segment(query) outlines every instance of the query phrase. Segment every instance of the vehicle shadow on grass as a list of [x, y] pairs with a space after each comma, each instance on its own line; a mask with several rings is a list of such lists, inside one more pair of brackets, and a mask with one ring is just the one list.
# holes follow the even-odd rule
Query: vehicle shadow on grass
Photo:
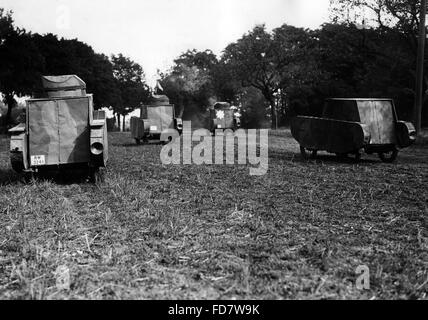
[[[374, 164], [383, 163], [379, 160], [377, 160], [364, 158], [364, 156], [360, 159], [356, 159], [351, 156], [347, 157], [339, 157], [335, 155], [325, 154], [319, 154], [321, 155], [317, 155], [316, 159], [311, 159], [308, 161], [313, 161], [327, 163], [349, 164]], [[309, 160], [305, 160], [300, 156], [301, 161], [307, 161]]]
[[150, 142], [148, 143], [143, 143], [139, 144], [139, 145], [135, 143], [117, 144], [113, 144], [113, 146], [120, 147], [137, 148], [135, 147], [143, 148], [149, 146], [162, 146], [166, 144], [162, 142]]
[[57, 172], [55, 171], [39, 173], [17, 173], [12, 170], [4, 170], [0, 169], [0, 186], [11, 185], [21, 183], [28, 184], [34, 182], [51, 182], [60, 185], [85, 184], [84, 183], [94, 184], [90, 182], [90, 180], [87, 171], [77, 170], [72, 170], [68, 172]]
[[419, 165], [427, 165], [428, 152], [400, 152], [396, 161], [392, 163], [385, 163], [378, 159], [377, 155], [371, 156], [364, 153], [359, 161], [351, 157], [346, 158], [342, 158], [332, 154], [318, 154], [316, 159], [303, 159], [300, 153], [286, 152], [269, 152], [269, 158], [273, 160], [284, 161], [291, 161], [295, 163], [315, 164], [319, 163], [330, 164], [369, 165]]
[[89, 182], [89, 176], [87, 170], [71, 170], [66, 172], [62, 171], [53, 171], [37, 173], [30, 175], [30, 179], [37, 181], [45, 181], [52, 182], [59, 185], [63, 185], [80, 184], [84, 183]]
[[350, 157], [345, 158], [334, 155], [328, 154], [320, 154], [316, 156], [316, 158], [303, 159], [300, 153], [284, 152], [286, 153], [276, 152], [269, 152], [269, 158], [272, 159], [285, 161], [283, 160], [291, 161], [295, 163], [312, 164], [322, 163], [341, 164], [349, 164], [353, 165], [358, 164], [376, 164], [382, 162], [377, 160], [371, 159], [365, 159], [364, 157], [358, 160], [354, 158]]
[[141, 145], [137, 145], [136, 143], [129, 143], [123, 144], [117, 143], [113, 143], [112, 146], [116, 147], [120, 147], [135, 148], [139, 147], [140, 148], [146, 146], [142, 144]]
[[4, 169], [0, 169], [0, 186], [8, 185], [13, 184], [24, 181], [24, 177], [21, 175], [16, 173], [11, 169], [6, 170]]

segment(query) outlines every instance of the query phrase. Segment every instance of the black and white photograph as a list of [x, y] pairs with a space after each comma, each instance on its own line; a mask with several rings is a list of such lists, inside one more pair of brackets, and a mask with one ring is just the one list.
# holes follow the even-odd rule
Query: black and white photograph
[[175, 319], [186, 318], [268, 317], [270, 310], [262, 302], [308, 300], [428, 300], [428, 0], [0, 0], [0, 300], [131, 300], [161, 302], [154, 313]]

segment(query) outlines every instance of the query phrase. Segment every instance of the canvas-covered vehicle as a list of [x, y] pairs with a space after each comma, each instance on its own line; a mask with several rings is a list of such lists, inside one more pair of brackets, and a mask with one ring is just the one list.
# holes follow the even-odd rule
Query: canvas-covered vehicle
[[393, 99], [328, 99], [325, 104], [322, 117], [314, 117], [298, 116], [293, 119], [291, 125], [292, 136], [299, 142], [301, 154], [305, 158], [315, 158], [318, 151], [326, 151], [330, 153], [334, 153], [340, 157], [352, 155], [359, 160], [362, 151], [368, 154], [377, 153], [383, 162], [394, 162], [400, 149], [412, 145], [416, 138], [415, 128], [411, 123], [398, 120]]
[[65, 75], [63, 76], [46, 76], [42, 77], [43, 86], [46, 92], [45, 98], [27, 100], [25, 114], [25, 120], [15, 127], [9, 130], [11, 137], [10, 148], [11, 166], [17, 172], [30, 172], [61, 171], [75, 169], [84, 169], [92, 180], [100, 179], [102, 174], [99, 169], [106, 166], [108, 155], [108, 148], [106, 118], [105, 113], [101, 111], [94, 111], [93, 104], [93, 96], [86, 93], [86, 83], [75, 75]]
[[174, 105], [170, 104], [169, 98], [164, 95], [153, 95], [150, 105], [143, 105], [140, 109], [140, 117], [132, 117], [130, 125], [132, 139], [133, 137], [138, 145], [142, 142], [146, 143], [155, 140], [161, 142], [168, 142], [173, 136], [165, 134], [167, 135], [162, 136], [162, 132], [167, 132], [167, 130], [176, 130], [181, 134], [183, 127], [183, 123], [181, 118], [176, 118]]
[[217, 102], [210, 111], [210, 130], [213, 134], [217, 130], [224, 130], [229, 129], [234, 131], [238, 129], [240, 124], [239, 119], [235, 115], [235, 111], [233, 107], [229, 103], [225, 102]]

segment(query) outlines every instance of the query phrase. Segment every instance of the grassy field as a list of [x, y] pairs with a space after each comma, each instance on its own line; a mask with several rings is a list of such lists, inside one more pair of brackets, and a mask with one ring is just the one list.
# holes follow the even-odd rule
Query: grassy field
[[[88, 183], [40, 180], [26, 181], [11, 171], [8, 158], [8, 140], [3, 136], [0, 141], [0, 299], [177, 299], [318, 299], [323, 298], [346, 299], [428, 299], [428, 142], [403, 150], [396, 164], [383, 164], [375, 157], [364, 156], [361, 162], [339, 160], [326, 154], [316, 161], [303, 161], [300, 157], [297, 144], [287, 130], [270, 133], [269, 170], [266, 176], [250, 177], [247, 166], [199, 166], [193, 165], [165, 166], [160, 163], [160, 145], [135, 146], [128, 133], [110, 133], [110, 157], [105, 182], [94, 186]], [[370, 290], [361, 291], [356, 288], [356, 267], [366, 264], [370, 270]], [[69, 268], [70, 289], [58, 290], [58, 268]]]

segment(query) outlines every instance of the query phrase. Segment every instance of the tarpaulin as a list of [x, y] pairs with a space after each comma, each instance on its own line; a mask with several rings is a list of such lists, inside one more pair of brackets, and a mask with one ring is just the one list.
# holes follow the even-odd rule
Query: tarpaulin
[[50, 165], [65, 164], [89, 162], [90, 158], [89, 141], [89, 97], [84, 97], [80, 98], [75, 98], [48, 100], [30, 100], [28, 109], [29, 133], [29, 152], [31, 165]]

